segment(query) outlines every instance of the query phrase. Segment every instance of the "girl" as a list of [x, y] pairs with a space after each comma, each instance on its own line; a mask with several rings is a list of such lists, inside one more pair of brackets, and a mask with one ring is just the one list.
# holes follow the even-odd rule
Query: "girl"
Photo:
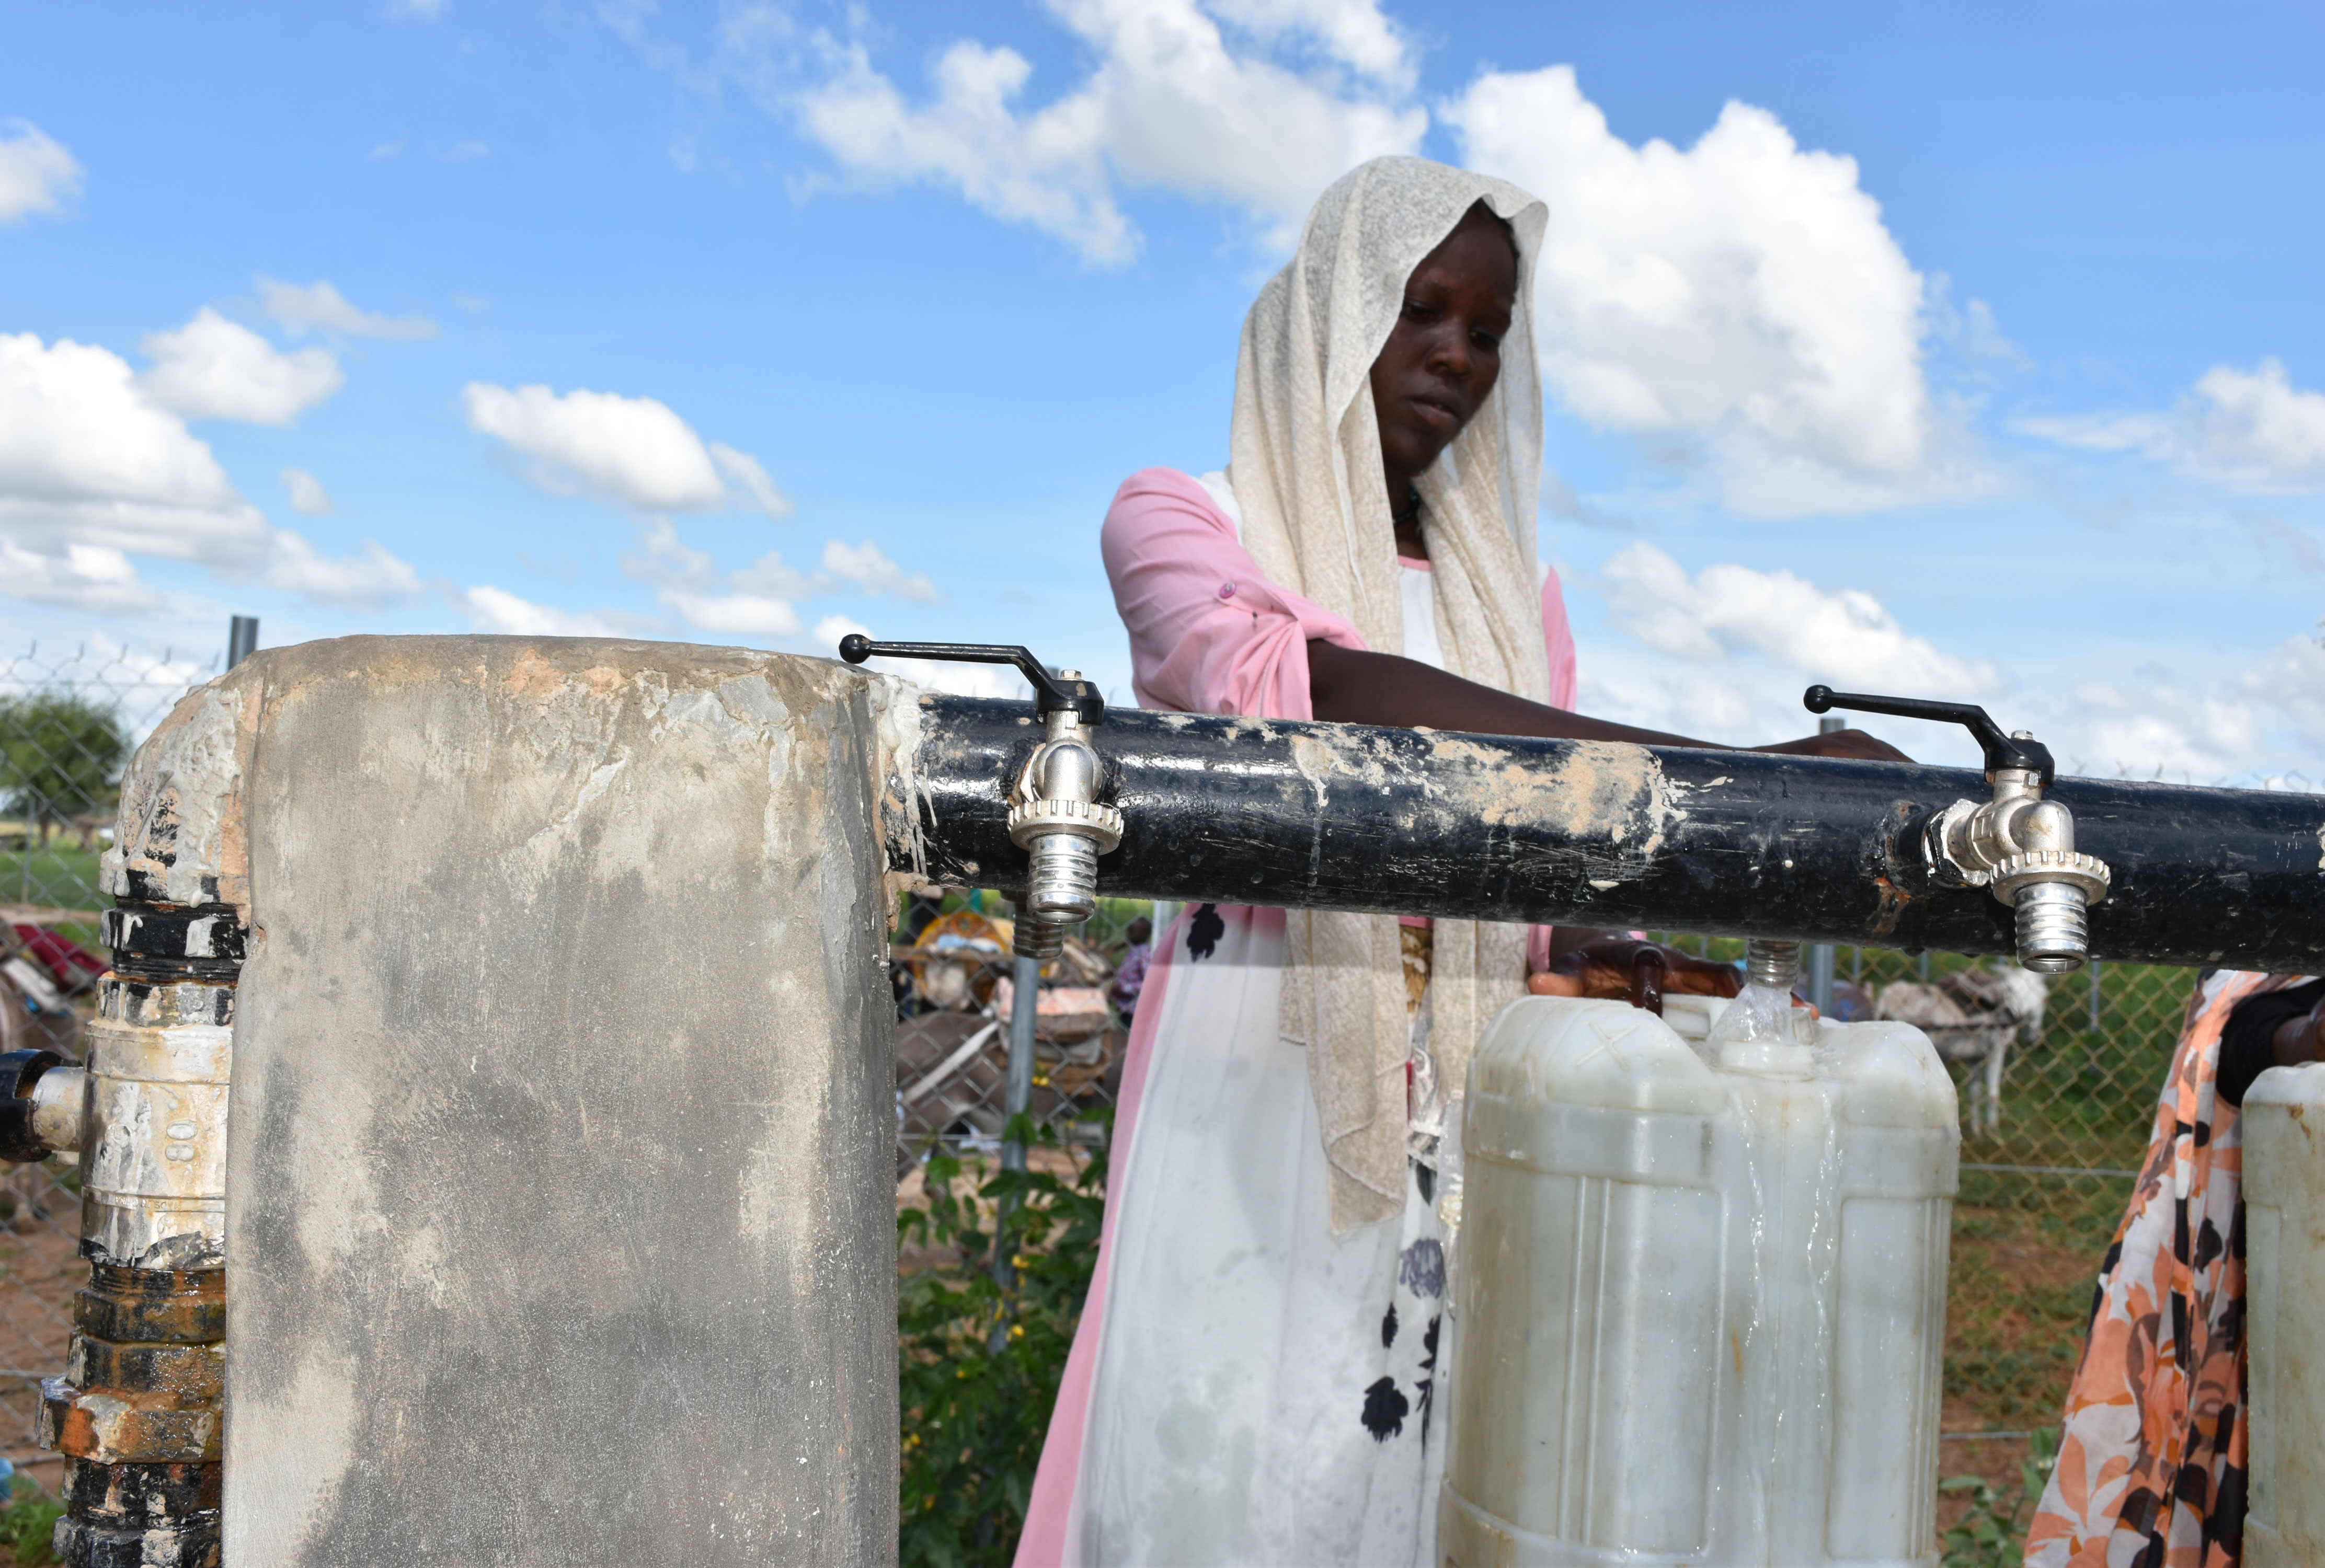
[[[1447, 1353], [1447, 1222], [1459, 1220], [1451, 1158], [1469, 1046], [1499, 1007], [1525, 992], [1530, 936], [1524, 927], [1201, 905], [1182, 915], [1158, 943], [1126, 1057], [1102, 1253], [1049, 1431], [1018, 1563], [1412, 1563], [1431, 1560], [1443, 1432], [1431, 1419]], [[1385, 158], [1359, 167], [1319, 199], [1294, 260], [1265, 286], [1243, 330], [1227, 473], [1141, 472], [1121, 487], [1103, 529], [1102, 550], [1131, 641], [1138, 701], [1153, 708], [1668, 744], [1700, 744], [1574, 714], [1575, 659], [1558, 581], [1534, 550], [1543, 427], [1528, 300], [1545, 208], [1516, 187], [1416, 158]], [[1894, 758], [1878, 741], [1844, 731], [1774, 749]], [[1672, 987], [1712, 984], [1673, 956]]]

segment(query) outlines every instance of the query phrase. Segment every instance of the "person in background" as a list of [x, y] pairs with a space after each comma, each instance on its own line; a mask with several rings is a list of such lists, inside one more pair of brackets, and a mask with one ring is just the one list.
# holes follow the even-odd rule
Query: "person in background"
[[1144, 916], [1133, 919], [1125, 929], [1127, 946], [1111, 984], [1111, 998], [1125, 1026], [1132, 1023], [1147, 973], [1152, 952], [1152, 921]]
[[2028, 1534], [2025, 1568], [2232, 1568], [2239, 1563], [2247, 1498], [2248, 1440], [2240, 1103], [2255, 1079], [2270, 1066], [2325, 1059], [2325, 978], [2213, 970], [2201, 974], [2165, 1082], [2147, 1155], [2122, 1222], [2101, 1264], [2086, 1349], [2070, 1390], [2058, 1459]]
[[[1472, 1042], [1500, 1005], [1525, 992], [1530, 933], [1522, 926], [1198, 904], [1161, 934], [1126, 1051], [1101, 1251], [1050, 1426], [1016, 1559], [1018, 1564], [1431, 1563], [1444, 1438], [1432, 1413], [1445, 1354], [1446, 1228], [1438, 1213], [1438, 1152], [1459, 1135], [1458, 1101]], [[1134, 693], [1146, 708], [1658, 744], [1701, 744], [1578, 714], [1575, 659], [1558, 578], [1535, 550], [1544, 432], [1529, 298], [1547, 209], [1510, 183], [1407, 156], [1365, 163], [1319, 198], [1294, 259], [1262, 290], [1241, 337], [1227, 471], [1198, 477], [1159, 467], [1134, 475], [1116, 493], [1099, 541], [1133, 653]], [[1774, 748], [1819, 755], [1896, 757], [1871, 737], [1845, 731]]]

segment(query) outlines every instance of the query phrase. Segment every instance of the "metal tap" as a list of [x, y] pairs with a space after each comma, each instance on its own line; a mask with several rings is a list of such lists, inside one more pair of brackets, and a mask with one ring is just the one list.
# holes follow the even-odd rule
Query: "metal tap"
[[60, 1152], [78, 1161], [82, 1140], [87, 1076], [82, 1067], [67, 1065], [62, 1057], [46, 1049], [24, 1049], [0, 1056], [0, 1160], [28, 1164]]
[[1982, 803], [1961, 798], [1927, 818], [1922, 835], [1923, 857], [1935, 881], [1951, 885], [1988, 888], [1997, 900], [2015, 910], [2017, 959], [2029, 971], [2054, 974], [2080, 969], [2089, 957], [2087, 908], [2106, 899], [2112, 875], [2104, 861], [2075, 850], [2073, 816], [2061, 802], [2042, 798], [2055, 774], [2053, 756], [2027, 731], [2005, 733], [1981, 706], [1836, 692], [1821, 685], [1808, 688], [1803, 704], [1814, 714], [1838, 708], [1961, 724], [1981, 744], [1993, 798]]
[[1021, 768], [1009, 793], [1008, 835], [1029, 857], [1026, 896], [1021, 907], [1014, 945], [1020, 954], [1045, 962], [1061, 953], [1066, 928], [1087, 921], [1096, 911], [1097, 859], [1119, 845], [1125, 826], [1121, 811], [1097, 799], [1104, 782], [1104, 764], [1086, 735], [1105, 718], [1105, 700], [1077, 669], [1059, 669], [1054, 675], [1024, 646], [877, 642], [861, 634], [849, 634], [838, 646], [841, 659], [855, 665], [876, 655], [1013, 665], [1032, 683], [1047, 737]]

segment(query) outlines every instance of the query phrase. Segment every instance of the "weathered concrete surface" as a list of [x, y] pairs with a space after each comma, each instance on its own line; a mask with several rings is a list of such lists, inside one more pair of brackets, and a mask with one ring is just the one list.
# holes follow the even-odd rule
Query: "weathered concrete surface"
[[175, 904], [247, 906], [248, 882], [241, 790], [244, 773], [255, 739], [258, 708], [250, 696], [263, 678], [261, 669], [245, 664], [184, 697], [143, 744], [123, 780], [114, 843], [101, 857], [100, 887], [110, 896]]
[[891, 1563], [897, 1546], [891, 1065], [881, 848], [874, 829], [882, 719], [900, 687], [830, 662], [729, 650], [587, 640], [360, 638], [267, 651], [242, 669], [252, 950], [242, 976], [229, 1149], [226, 1561], [244, 1564], [747, 1564]]

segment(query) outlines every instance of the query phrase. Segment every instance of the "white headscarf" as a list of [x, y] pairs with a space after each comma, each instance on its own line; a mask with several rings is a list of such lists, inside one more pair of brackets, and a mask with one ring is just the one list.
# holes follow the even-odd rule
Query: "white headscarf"
[[[1468, 425], [1418, 482], [1431, 564], [1437, 629], [1447, 668], [1461, 676], [1541, 702], [1550, 697], [1533, 529], [1542, 471], [1542, 410], [1530, 307], [1533, 265], [1547, 216], [1543, 204], [1510, 183], [1402, 155], [1370, 161], [1333, 184], [1311, 210], [1297, 256], [1265, 286], [1245, 322], [1235, 397], [1229, 475], [1243, 523], [1242, 541], [1271, 580], [1351, 621], [1375, 651], [1403, 651], [1402, 595], [1369, 372], [1401, 315], [1410, 274], [1480, 200], [1513, 226], [1519, 256], [1516, 302], [1496, 387]], [[1411, 1047], [1397, 922], [1393, 917], [1289, 911], [1281, 1029], [1306, 1047], [1330, 1178], [1334, 1233], [1401, 1214], [1407, 1179], [1404, 1065]], [[1503, 1001], [1524, 992], [1524, 927], [1438, 920], [1432, 938], [1430, 1047], [1449, 1093], [1460, 1093], [1476, 1035]]]

